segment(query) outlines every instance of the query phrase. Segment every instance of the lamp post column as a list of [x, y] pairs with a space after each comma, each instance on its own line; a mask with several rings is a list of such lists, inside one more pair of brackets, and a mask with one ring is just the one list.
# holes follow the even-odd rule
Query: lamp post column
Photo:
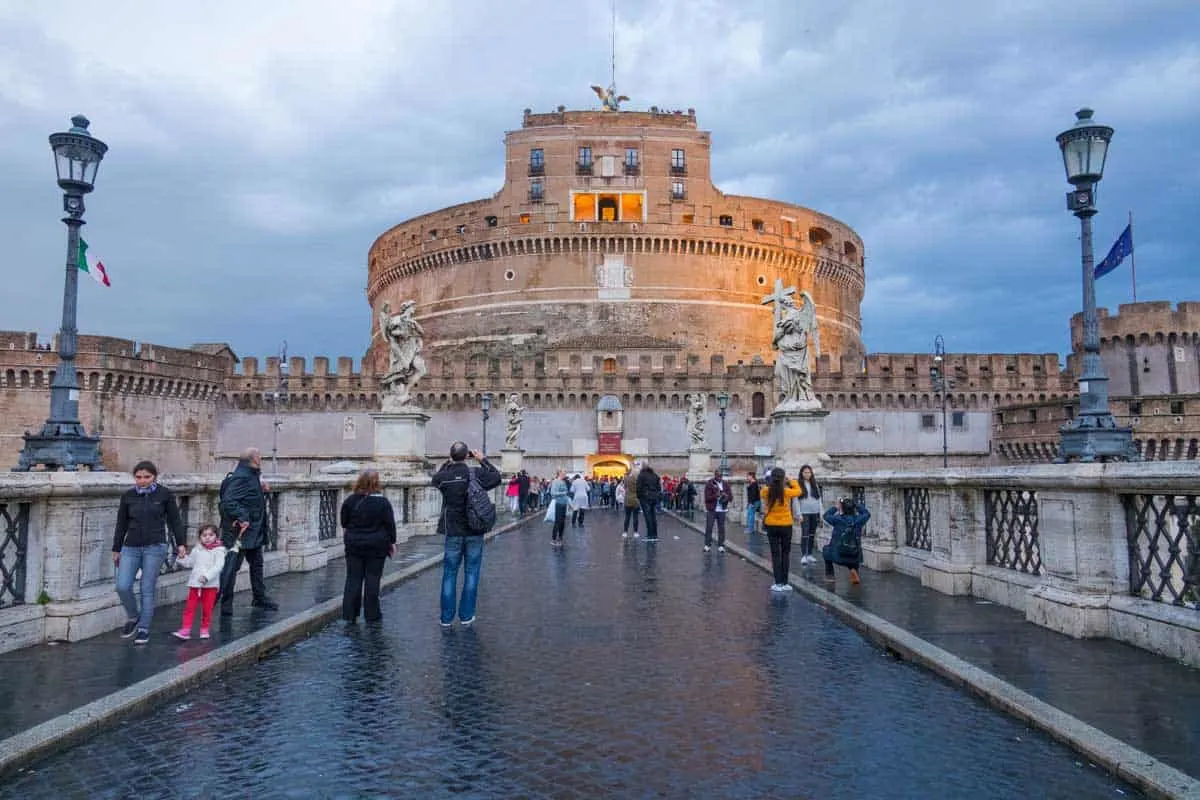
[[482, 397], [481, 405], [482, 425], [482, 444], [481, 449], [482, 455], [487, 456], [487, 422], [489, 418], [489, 411], [493, 395], [489, 392], [485, 392]]
[[729, 475], [726, 438], [726, 418], [729, 401], [729, 394], [723, 391], [718, 394], [717, 399], [721, 424], [721, 457], [719, 465], [719, 471], [723, 478]]

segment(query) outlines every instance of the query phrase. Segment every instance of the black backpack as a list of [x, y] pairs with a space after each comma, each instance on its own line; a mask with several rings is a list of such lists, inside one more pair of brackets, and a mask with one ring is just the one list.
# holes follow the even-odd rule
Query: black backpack
[[466, 518], [468, 529], [475, 534], [484, 534], [490, 531], [495, 525], [497, 518], [496, 509], [488, 493], [481, 487], [473, 471], [469, 475], [467, 491]]
[[840, 536], [836, 546], [836, 554], [838, 558], [848, 561], [861, 561], [861, 543], [856, 530], [852, 527], [848, 527]]

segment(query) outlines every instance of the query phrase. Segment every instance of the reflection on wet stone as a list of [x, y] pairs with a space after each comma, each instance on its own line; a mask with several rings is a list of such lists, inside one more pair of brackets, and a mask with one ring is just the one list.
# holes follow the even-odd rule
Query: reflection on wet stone
[[333, 624], [314, 637], [45, 761], [0, 790], [2, 797], [366, 797], [988, 797], [1116, 797], [1135, 793], [1052, 741], [910, 665], [896, 662], [805, 599], [768, 593], [769, 576], [731, 555], [701, 554], [697, 538], [664, 519], [660, 544], [620, 539], [616, 515], [590, 514], [586, 532], [568, 531], [564, 550], [550, 549], [547, 525], [501, 536], [485, 550], [478, 622], [471, 628], [438, 626], [439, 569], [424, 574], [385, 596], [383, 626]]

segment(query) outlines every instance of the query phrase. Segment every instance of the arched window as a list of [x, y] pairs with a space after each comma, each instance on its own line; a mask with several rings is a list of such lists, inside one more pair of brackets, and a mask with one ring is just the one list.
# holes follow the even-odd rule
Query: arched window
[[752, 396], [751, 402], [752, 408], [751, 418], [762, 418], [766, 416], [765, 411], [765, 395], [761, 392], [755, 392]]

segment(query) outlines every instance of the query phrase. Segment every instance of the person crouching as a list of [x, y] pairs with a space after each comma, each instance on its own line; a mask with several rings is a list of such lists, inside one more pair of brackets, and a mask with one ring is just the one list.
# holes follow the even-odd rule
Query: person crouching
[[851, 498], [844, 498], [836, 505], [831, 505], [825, 514], [824, 520], [832, 529], [831, 540], [822, 550], [825, 567], [826, 580], [832, 582], [835, 578], [834, 563], [849, 568], [851, 583], [856, 584], [860, 583], [859, 569], [862, 559], [861, 535], [863, 527], [870, 518], [870, 513], [864, 503], [858, 503]]

